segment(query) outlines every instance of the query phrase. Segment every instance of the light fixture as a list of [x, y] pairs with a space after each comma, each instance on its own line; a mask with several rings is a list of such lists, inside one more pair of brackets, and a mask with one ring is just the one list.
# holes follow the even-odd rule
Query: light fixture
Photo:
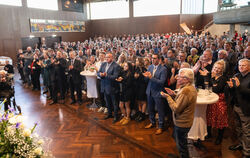
[[35, 36], [34, 35], [30, 35], [29, 38], [34, 38]]
[[52, 37], [56, 37], [56, 34], [53, 34]]
[[67, 0], [64, 5], [66, 7], [64, 8], [69, 8], [69, 6], [71, 2], [68, 0]]
[[[65, 0], [64, 6], [65, 8], [69, 8], [71, 3], [71, 0], [67, 0], [66, 2]], [[75, 3], [76, 5], [77, 1], [78, 0], [72, 0], [74, 4]]]

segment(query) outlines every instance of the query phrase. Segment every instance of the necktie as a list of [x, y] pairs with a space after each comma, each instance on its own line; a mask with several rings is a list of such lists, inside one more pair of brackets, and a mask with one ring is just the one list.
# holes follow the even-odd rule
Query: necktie
[[107, 72], [110, 65], [110, 64], [107, 63], [105, 70], [105, 72]]
[[156, 73], [157, 68], [155, 65], [154, 67], [152, 76], [154, 77], [155, 71]]

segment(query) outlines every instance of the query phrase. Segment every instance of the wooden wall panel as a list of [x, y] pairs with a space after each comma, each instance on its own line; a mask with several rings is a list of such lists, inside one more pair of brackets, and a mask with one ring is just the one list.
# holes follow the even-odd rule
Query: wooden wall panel
[[179, 32], [179, 27], [180, 15], [165, 15], [167, 16], [162, 16], [144, 17], [124, 18], [119, 19], [93, 20], [91, 22], [91, 28], [92, 28], [91, 32], [91, 36], [96, 35], [117, 34], [131, 34], [150, 33], [154, 33], [159, 32], [157, 33], [175, 32]]
[[[21, 37], [29, 37], [31, 34], [37, 37], [46, 37], [55, 34], [62, 37], [62, 40], [73, 41], [83, 41], [89, 37], [90, 30], [88, 30], [89, 22], [87, 21], [87, 17], [86, 13], [69, 12], [60, 10], [61, 7], [59, 7], [59, 11], [53, 11], [38, 9], [32, 9], [26, 7], [26, 1], [24, 0], [24, 7], [19, 7], [0, 5], [0, 19], [1, 23], [0, 28], [0, 55], [7, 55], [14, 59], [17, 49], [21, 48]], [[30, 33], [29, 18], [38, 19], [42, 19], [65, 20], [70, 20], [68, 21], [81, 20], [86, 21], [86, 32], [82, 33]]]

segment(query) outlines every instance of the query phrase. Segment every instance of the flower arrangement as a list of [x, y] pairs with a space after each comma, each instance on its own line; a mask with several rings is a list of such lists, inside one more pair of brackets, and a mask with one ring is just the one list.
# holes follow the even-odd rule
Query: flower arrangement
[[[0, 158], [11, 158], [15, 157], [22, 158], [34, 158], [53, 157], [51, 153], [49, 151], [45, 151], [43, 145], [46, 145], [44, 139], [41, 139], [34, 131], [37, 126], [37, 123], [30, 129], [25, 128], [25, 126], [23, 122], [23, 116], [21, 115], [14, 115], [14, 109], [13, 109], [9, 107], [9, 111], [2, 113], [0, 111]], [[0, 110], [1, 108], [5, 101], [0, 105]]]

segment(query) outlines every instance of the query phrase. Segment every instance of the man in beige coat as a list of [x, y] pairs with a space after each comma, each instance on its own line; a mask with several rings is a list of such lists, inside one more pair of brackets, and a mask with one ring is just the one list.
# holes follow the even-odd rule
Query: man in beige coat
[[175, 139], [179, 153], [181, 158], [188, 158], [189, 156], [187, 144], [187, 135], [193, 123], [195, 106], [196, 105], [197, 93], [196, 88], [193, 86], [194, 76], [193, 70], [188, 68], [184, 68], [179, 71], [179, 73], [177, 79], [177, 84], [180, 85], [180, 89], [179, 89], [177, 94], [176, 94], [171, 90], [167, 88], [164, 89], [168, 92], [167, 93], [161, 92], [161, 95], [166, 98], [169, 104], [169, 105], [173, 112], [173, 117], [175, 126], [174, 127], [174, 133]]

